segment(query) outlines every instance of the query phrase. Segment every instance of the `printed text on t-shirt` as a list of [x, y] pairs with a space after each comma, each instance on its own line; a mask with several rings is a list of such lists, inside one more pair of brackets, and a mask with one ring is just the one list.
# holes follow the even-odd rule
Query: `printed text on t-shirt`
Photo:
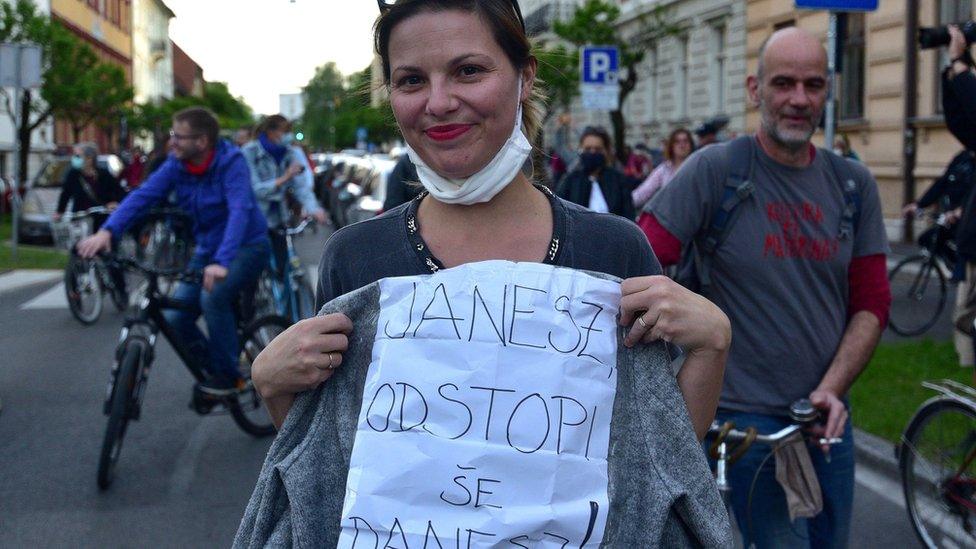
[[839, 244], [836, 238], [818, 238], [801, 234], [801, 221], [818, 227], [823, 224], [824, 214], [820, 205], [805, 201], [799, 204], [791, 204], [783, 202], [769, 202], [766, 206], [766, 217], [780, 226], [782, 232], [778, 234], [774, 232], [767, 233], [765, 237], [763, 256], [784, 259], [808, 259], [818, 261], [829, 261], [838, 254]]

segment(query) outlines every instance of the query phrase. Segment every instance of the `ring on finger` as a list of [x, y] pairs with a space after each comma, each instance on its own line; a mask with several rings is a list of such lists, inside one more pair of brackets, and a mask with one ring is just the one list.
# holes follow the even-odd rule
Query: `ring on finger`
[[649, 327], [648, 326], [644, 320], [642, 315], [637, 317], [637, 319], [642, 328], [646, 329]]
[[334, 363], [334, 361], [333, 352], [329, 352], [328, 354], [329, 360], [328, 370], [329, 369], [333, 369], [337, 366]]

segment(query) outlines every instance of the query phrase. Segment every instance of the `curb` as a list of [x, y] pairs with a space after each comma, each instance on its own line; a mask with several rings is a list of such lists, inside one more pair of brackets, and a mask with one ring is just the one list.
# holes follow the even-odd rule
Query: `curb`
[[896, 446], [887, 440], [854, 427], [855, 457], [856, 463], [866, 465], [897, 483], [901, 483]]

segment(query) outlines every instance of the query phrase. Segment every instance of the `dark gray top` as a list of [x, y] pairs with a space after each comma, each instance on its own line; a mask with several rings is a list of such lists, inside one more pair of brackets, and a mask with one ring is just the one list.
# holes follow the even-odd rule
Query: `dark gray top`
[[[737, 206], [725, 240], [714, 254], [710, 298], [730, 317], [733, 334], [720, 407], [747, 412], [786, 414], [790, 403], [814, 391], [829, 367], [846, 329], [849, 297], [848, 268], [853, 257], [887, 253], [888, 247], [877, 186], [869, 171], [860, 163], [847, 161], [860, 195], [860, 212], [853, 238], [840, 238], [841, 217], [846, 204], [842, 188], [823, 149], [818, 150], [811, 165], [801, 169], [778, 164], [754, 142], [750, 179], [756, 187], [752, 196]], [[655, 195], [645, 209], [653, 213], [661, 225], [684, 244], [707, 231], [714, 210], [719, 207], [729, 168], [728, 144], [718, 144], [695, 153], [681, 167], [670, 184]]]
[[[386, 277], [428, 274], [444, 266], [427, 252], [426, 244], [420, 239], [416, 211], [425, 194], [378, 217], [342, 228], [331, 236], [325, 246], [320, 264], [316, 303], [316, 309], [332, 299]], [[633, 222], [615, 215], [594, 212], [554, 196], [546, 189], [539, 187], [551, 201], [555, 231], [545, 262], [560, 266], [608, 274], [624, 279], [637, 276], [657, 275], [663, 271], [653, 253], [646, 237]]]
[[[612, 413], [608, 462], [608, 495], [610, 506], [602, 547], [732, 547], [732, 536], [728, 516], [690, 422], [682, 396], [670, 369], [670, 362], [663, 343], [626, 349], [621, 343], [618, 330], [617, 390]], [[234, 547], [336, 547], [341, 529], [340, 522], [347, 478], [379, 312], [380, 284], [374, 283], [329, 302], [321, 313], [341, 312], [350, 317], [356, 327], [341, 366], [327, 384], [298, 396], [268, 454], [235, 539]]]

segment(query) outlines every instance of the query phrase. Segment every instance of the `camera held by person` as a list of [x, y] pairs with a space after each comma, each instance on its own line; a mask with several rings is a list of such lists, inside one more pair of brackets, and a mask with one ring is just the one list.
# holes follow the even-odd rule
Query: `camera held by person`
[[[951, 40], [949, 25], [940, 27], [923, 27], [919, 29], [918, 41], [921, 49], [931, 49], [949, 45]], [[976, 21], [970, 20], [959, 25], [958, 27], [964, 38], [967, 46], [976, 42]]]

